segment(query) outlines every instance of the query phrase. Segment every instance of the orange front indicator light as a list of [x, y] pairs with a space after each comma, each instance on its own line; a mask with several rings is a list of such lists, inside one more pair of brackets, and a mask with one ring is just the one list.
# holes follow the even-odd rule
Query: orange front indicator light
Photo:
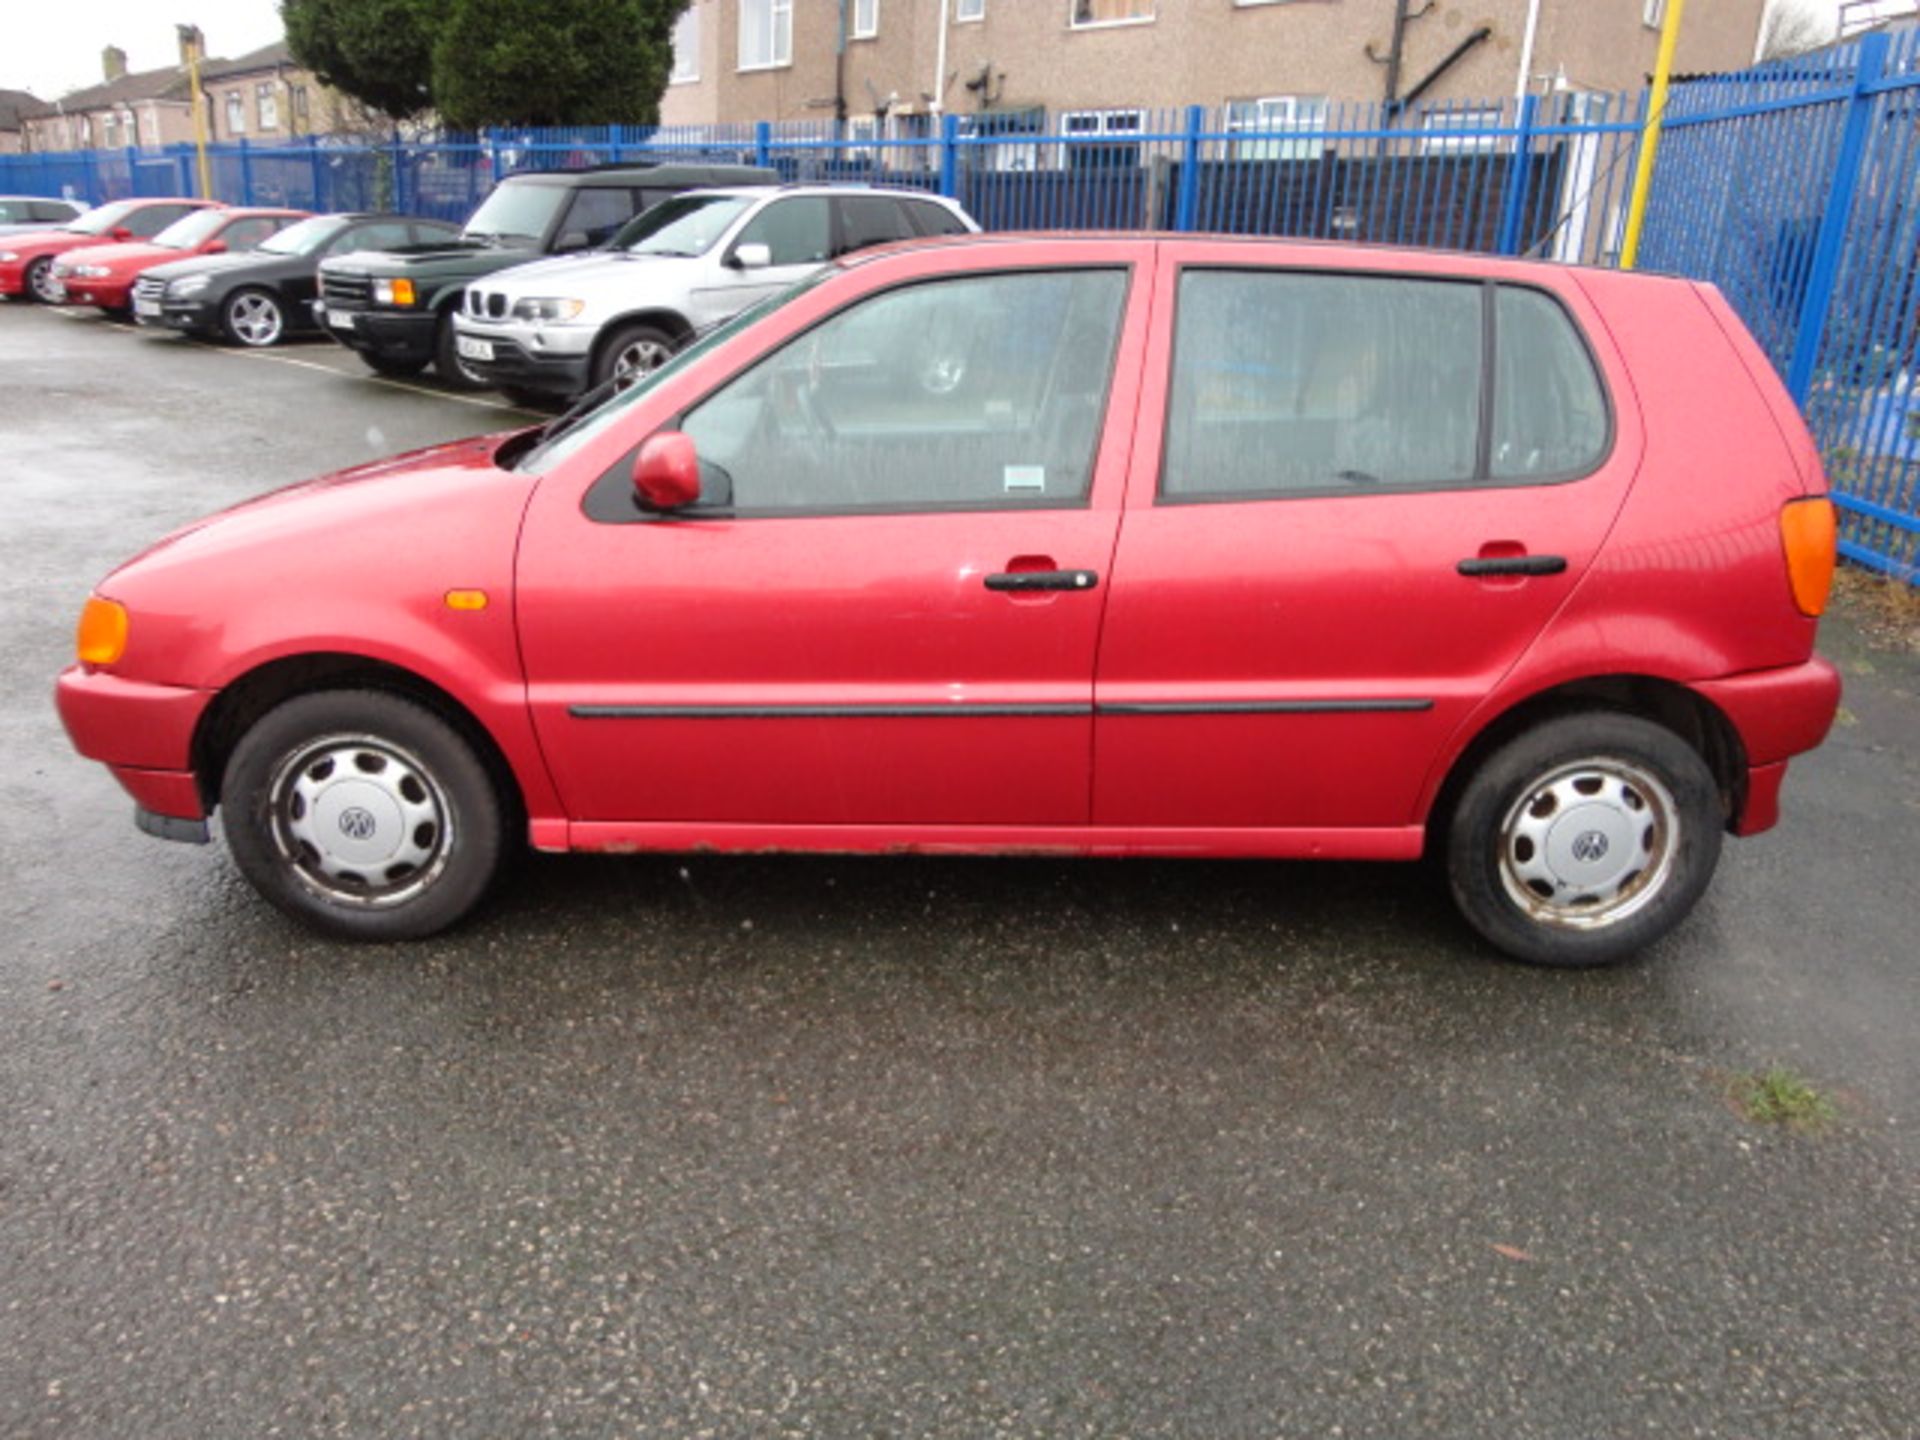
[[1808, 617], [1818, 617], [1824, 612], [1829, 598], [1837, 554], [1837, 515], [1832, 501], [1823, 496], [1790, 502], [1781, 511], [1780, 523], [1790, 582], [1796, 606]]
[[447, 592], [444, 599], [448, 608], [458, 611], [477, 611], [485, 609], [490, 601], [485, 590], [469, 589], [456, 589]]
[[415, 302], [415, 289], [412, 281], [408, 279], [395, 279], [392, 284], [393, 303], [402, 306], [412, 306]]
[[76, 635], [77, 657], [81, 663], [91, 666], [108, 666], [119, 660], [125, 651], [128, 633], [128, 619], [126, 609], [119, 603], [95, 595], [86, 601]]

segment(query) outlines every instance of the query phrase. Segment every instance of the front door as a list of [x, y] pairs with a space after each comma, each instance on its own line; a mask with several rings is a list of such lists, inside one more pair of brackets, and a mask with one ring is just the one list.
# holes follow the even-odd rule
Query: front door
[[1492, 285], [1463, 261], [1423, 261], [1424, 273], [1397, 272], [1392, 257], [1369, 255], [1338, 273], [1311, 251], [1194, 245], [1159, 280], [1174, 309], [1147, 360], [1140, 433], [1097, 678], [1095, 823], [1117, 825], [1397, 830], [1400, 847], [1417, 843], [1418, 795], [1450, 736], [1520, 658], [1592, 562], [1638, 466], [1639, 431], [1622, 386], [1616, 415], [1594, 359], [1605, 356], [1604, 332], [1572, 281]]
[[522, 542], [516, 594], [529, 693], [544, 750], [574, 820], [804, 824], [1080, 825], [1089, 811], [1094, 657], [1117, 527], [1145, 319], [1145, 246], [1101, 246], [1104, 268], [956, 274], [917, 255], [865, 267], [800, 297], [769, 322], [800, 333], [769, 345], [727, 377], [696, 365], [671, 371], [639, 404], [628, 446], [674, 416], [702, 457], [702, 502], [669, 518], [636, 508], [625, 457], [583, 486], [551, 475], [536, 494]]

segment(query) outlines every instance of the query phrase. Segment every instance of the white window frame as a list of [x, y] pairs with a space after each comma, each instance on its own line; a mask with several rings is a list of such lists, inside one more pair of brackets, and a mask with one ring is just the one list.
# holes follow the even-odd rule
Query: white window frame
[[959, 24], [979, 23], [985, 19], [986, 0], [956, 0], [952, 23]]
[[869, 40], [877, 38], [879, 29], [879, 0], [852, 0], [850, 40]]
[[[1329, 101], [1326, 96], [1282, 95], [1227, 102], [1224, 128], [1229, 134], [1250, 133], [1256, 137], [1231, 143], [1231, 155], [1235, 160], [1318, 159], [1325, 146], [1320, 137], [1328, 127]], [[1233, 111], [1240, 106], [1253, 106], [1252, 116], [1237, 120]], [[1295, 135], [1302, 138], [1281, 138]]]
[[1451, 134], [1463, 130], [1495, 130], [1503, 127], [1507, 117], [1498, 105], [1464, 109], [1427, 111], [1423, 117], [1420, 149], [1422, 154], [1461, 154], [1489, 152], [1501, 148], [1503, 137], [1487, 134]]
[[144, 143], [151, 147], [158, 147], [161, 143], [160, 122], [158, 112], [153, 106], [148, 105], [141, 116], [141, 127]]
[[279, 112], [277, 88], [273, 81], [257, 83], [255, 90], [255, 103], [257, 126], [260, 131], [275, 130], [279, 129]]
[[244, 89], [230, 89], [224, 93], [225, 117], [229, 136], [237, 136], [247, 134], [245, 98]]
[[[1108, 141], [1134, 144], [1137, 158], [1144, 153], [1139, 135], [1147, 133], [1147, 113], [1144, 109], [1115, 108], [1062, 111], [1059, 123], [1060, 144], [1053, 147], [1058, 166], [1073, 169], [1075, 145], [1088, 144], [1096, 155], [1103, 156], [1115, 147], [1096, 142]], [[1097, 125], [1087, 126], [1086, 121], [1098, 121]], [[1107, 163], [1104, 158], [1095, 164]], [[1116, 126], [1115, 121], [1126, 122]]]
[[673, 60], [668, 79], [669, 85], [697, 83], [700, 77], [701, 6], [696, 0], [676, 20], [671, 39]]
[[[739, 0], [739, 28], [736, 72], [745, 73], [792, 67], [792, 16], [793, 0]], [[747, 48], [750, 32], [757, 22], [765, 27], [761, 36], [769, 59], [748, 61]]]
[[1089, 30], [1149, 24], [1154, 23], [1157, 18], [1157, 0], [1121, 0], [1128, 5], [1146, 5], [1148, 13], [1111, 19], [1093, 19], [1081, 20], [1079, 16], [1082, 5], [1097, 5], [1101, 0], [1067, 0], [1068, 10], [1068, 29], [1073, 30]]
[[878, 148], [871, 143], [863, 144], [858, 142], [871, 142], [877, 139], [880, 133], [877, 116], [870, 114], [848, 116], [845, 125], [844, 139], [846, 143], [840, 154], [850, 161], [872, 164], [877, 160]]

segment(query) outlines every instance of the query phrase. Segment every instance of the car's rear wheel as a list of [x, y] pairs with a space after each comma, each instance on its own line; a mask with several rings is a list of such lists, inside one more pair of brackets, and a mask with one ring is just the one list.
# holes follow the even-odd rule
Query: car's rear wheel
[[670, 334], [654, 326], [643, 324], [632, 324], [620, 328], [607, 337], [601, 346], [595, 361], [592, 385], [602, 385], [618, 377], [624, 384], [644, 378], [669, 360], [678, 348], [676, 341]]
[[57, 303], [60, 297], [60, 291], [53, 278], [53, 259], [49, 256], [42, 256], [29, 263], [23, 276], [26, 292], [41, 303]]
[[453, 316], [450, 312], [441, 317], [437, 328], [435, 369], [439, 378], [451, 387], [460, 390], [475, 390], [489, 388], [491, 382], [464, 362], [457, 353], [457, 340]]
[[1450, 821], [1447, 860], [1451, 890], [1463, 915], [1488, 941], [1515, 958], [1551, 966], [1586, 967], [1621, 961], [1665, 935], [1685, 918], [1706, 888], [1718, 861], [1724, 822], [1718, 785], [1699, 752], [1673, 732], [1647, 720], [1610, 711], [1562, 716], [1524, 732], [1491, 755], [1468, 782]]
[[411, 699], [380, 691], [342, 690], [296, 696], [267, 713], [241, 738], [226, 766], [221, 792], [224, 831], [238, 867], [263, 896], [284, 911], [326, 932], [354, 940], [391, 941], [426, 937], [460, 920], [480, 900], [498, 867], [504, 844], [502, 800], [473, 746], [439, 715]]
[[255, 288], [239, 290], [227, 299], [221, 310], [222, 329], [227, 338], [237, 344], [253, 348], [269, 347], [279, 342], [285, 331], [285, 315], [278, 300], [267, 291]]

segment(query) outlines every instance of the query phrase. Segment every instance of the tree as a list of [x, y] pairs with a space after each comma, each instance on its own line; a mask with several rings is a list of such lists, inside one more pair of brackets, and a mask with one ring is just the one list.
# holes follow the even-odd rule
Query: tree
[[657, 123], [659, 101], [671, 68], [672, 28], [689, 0], [450, 0], [433, 44], [432, 89], [434, 104], [447, 124], [465, 129], [491, 125], [547, 126]]
[[1803, 7], [1799, 0], [1773, 0], [1763, 24], [1760, 57], [1763, 61], [1795, 56], [1833, 43], [1837, 36], [1837, 23]]
[[432, 49], [442, 7], [434, 0], [282, 0], [281, 13], [291, 53], [324, 83], [374, 111], [397, 121], [419, 113], [432, 105], [429, 83]]

